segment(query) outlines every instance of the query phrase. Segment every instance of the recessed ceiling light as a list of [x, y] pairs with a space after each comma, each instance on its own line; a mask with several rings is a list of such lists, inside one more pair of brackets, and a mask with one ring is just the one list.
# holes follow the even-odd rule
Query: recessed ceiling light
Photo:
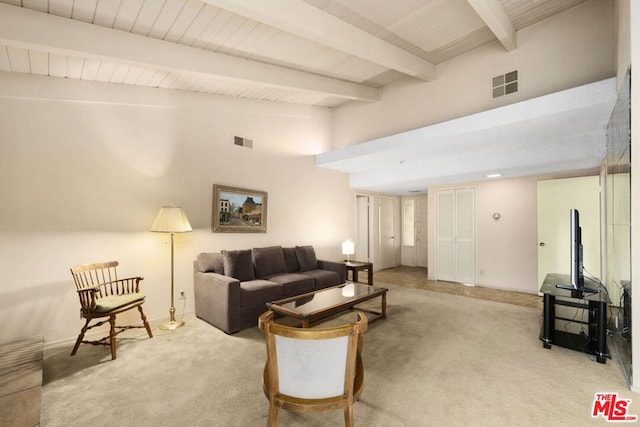
[[498, 178], [502, 176], [502, 174], [498, 173], [491, 173], [493, 174], [488, 174], [484, 176], [487, 178]]

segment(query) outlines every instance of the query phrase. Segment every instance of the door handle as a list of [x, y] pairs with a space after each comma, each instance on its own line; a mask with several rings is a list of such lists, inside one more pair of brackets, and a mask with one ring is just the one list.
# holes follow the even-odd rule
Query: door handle
[[539, 245], [540, 247], [544, 247], [545, 245], [545, 243], [544, 242], [540, 242]]

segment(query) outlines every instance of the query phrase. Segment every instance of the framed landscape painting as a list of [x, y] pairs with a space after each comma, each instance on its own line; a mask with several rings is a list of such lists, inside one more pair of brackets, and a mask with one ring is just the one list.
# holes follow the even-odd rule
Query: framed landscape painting
[[267, 227], [267, 193], [263, 191], [253, 190], [213, 184], [213, 191], [212, 222], [212, 232], [219, 232], [252, 233], [266, 233]]

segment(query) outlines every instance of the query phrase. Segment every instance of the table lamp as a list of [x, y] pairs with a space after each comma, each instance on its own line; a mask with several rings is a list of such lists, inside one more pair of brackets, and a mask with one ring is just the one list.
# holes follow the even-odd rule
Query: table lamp
[[355, 253], [355, 247], [354, 242], [350, 240], [347, 240], [342, 243], [342, 253], [343, 255], [347, 255], [347, 262], [349, 262], [349, 255], [351, 255]]

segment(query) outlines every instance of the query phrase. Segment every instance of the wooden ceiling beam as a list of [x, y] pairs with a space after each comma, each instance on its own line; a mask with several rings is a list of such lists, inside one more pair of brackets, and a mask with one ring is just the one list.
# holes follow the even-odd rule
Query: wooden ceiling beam
[[397, 47], [330, 14], [299, 0], [202, 0], [207, 3], [315, 42], [358, 57], [364, 60], [398, 71], [407, 75], [428, 81], [435, 79], [435, 65], [404, 50]]
[[23, 8], [0, 3], [0, 44], [76, 57], [115, 61], [160, 70], [180, 72], [189, 72], [220, 79], [250, 82], [283, 89], [310, 91], [349, 100], [373, 101], [380, 99], [378, 90], [369, 86], [236, 57], [203, 50], [121, 31]]
[[507, 14], [498, 0], [466, 0], [491, 30], [507, 51], [511, 51], [517, 49], [517, 43], [516, 32]]

